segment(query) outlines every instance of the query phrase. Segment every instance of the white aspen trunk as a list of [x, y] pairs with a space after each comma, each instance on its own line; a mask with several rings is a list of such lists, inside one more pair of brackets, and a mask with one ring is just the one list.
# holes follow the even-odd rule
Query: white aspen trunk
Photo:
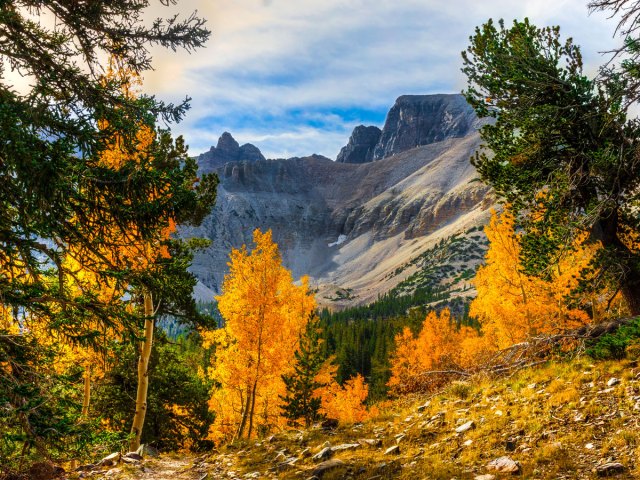
[[82, 410], [82, 415], [85, 419], [88, 417], [90, 404], [91, 388], [91, 364], [88, 360], [85, 365], [84, 380], [84, 390]]
[[144, 341], [140, 342], [140, 355], [138, 363], [138, 383], [136, 401], [136, 408], [131, 431], [130, 451], [136, 451], [140, 446], [141, 437], [147, 408], [148, 376], [149, 361], [152, 347], [154, 329], [153, 308], [151, 292], [145, 291], [144, 295], [145, 333], [145, 337]]

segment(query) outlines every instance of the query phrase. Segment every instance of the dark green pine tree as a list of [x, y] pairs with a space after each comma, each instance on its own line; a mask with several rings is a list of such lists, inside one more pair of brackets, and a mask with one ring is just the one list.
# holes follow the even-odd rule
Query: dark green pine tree
[[[585, 76], [580, 49], [569, 39], [562, 41], [558, 27], [538, 28], [527, 20], [514, 22], [511, 26], [490, 21], [477, 28], [463, 57], [463, 71], [468, 79], [467, 99], [479, 116], [493, 118], [480, 131], [485, 148], [476, 153], [472, 161], [482, 179], [493, 187], [497, 194], [510, 204], [516, 214], [517, 226], [523, 233], [521, 258], [526, 272], [544, 277], [549, 274], [575, 238], [585, 232], [602, 245], [583, 278], [583, 288], [591, 288], [606, 284], [622, 294], [632, 314], [640, 316], [640, 252], [630, 244], [640, 231], [640, 122], [629, 108], [632, 101], [640, 97], [639, 68], [638, 3], [624, 0], [603, 0], [592, 4], [592, 8], [617, 11], [619, 5], [630, 14], [629, 36], [621, 53], [628, 58], [619, 65], [608, 64], [595, 79]], [[540, 216], [529, 212], [543, 212]]]
[[[188, 271], [193, 247], [203, 244], [171, 238], [164, 243], [172, 257], [158, 255], [144, 270], [133, 268], [125, 247], [129, 244], [151, 244], [162, 239], [171, 218], [178, 224], [197, 224], [208, 214], [214, 201], [217, 179], [214, 175], [198, 175], [196, 161], [189, 157], [183, 140], [160, 126], [180, 121], [189, 106], [189, 99], [176, 105], [163, 103], [151, 95], [127, 96], [122, 87], [152, 68], [151, 48], [157, 46], [189, 52], [204, 45], [210, 34], [203, 19], [191, 14], [149, 20], [150, 0], [77, 1], [73, 0], [16, 0], [0, 2], [0, 233], [0, 307], [4, 322], [0, 322], [0, 363], [9, 366], [0, 370], [0, 431], [4, 434], [0, 454], [0, 477], [15, 458], [19, 466], [35, 444], [39, 457], [66, 458], [76, 421], [71, 393], [64, 380], [51, 374], [55, 360], [50, 349], [40, 344], [32, 332], [21, 327], [26, 319], [37, 319], [52, 337], [102, 348], [103, 332], [115, 325], [136, 340], [143, 319], [135, 308], [140, 291], [151, 291], [161, 306], [156, 315], [171, 314], [181, 319], [199, 320], [191, 294], [196, 279]], [[64, 260], [76, 255], [85, 269], [95, 272], [97, 281], [80, 289], [70, 287], [77, 271]], [[115, 141], [130, 156], [118, 166], [102, 161], [102, 155]], [[142, 153], [135, 136], [143, 126], [155, 132], [155, 139]], [[127, 295], [105, 300], [100, 294], [102, 285], [127, 286]], [[115, 60], [122, 75], [113, 78], [106, 74], [106, 58]], [[17, 89], [9, 71], [25, 77], [24, 89]]]
[[290, 375], [283, 375], [282, 378], [285, 383], [287, 391], [286, 395], [280, 397], [284, 404], [282, 408], [284, 416], [294, 425], [303, 419], [306, 427], [310, 426], [312, 422], [321, 418], [319, 411], [321, 405], [320, 399], [314, 396], [314, 390], [324, 386], [315, 379], [324, 362], [318, 317], [313, 313], [308, 321], [305, 331], [300, 335], [299, 348], [295, 353], [294, 373]]

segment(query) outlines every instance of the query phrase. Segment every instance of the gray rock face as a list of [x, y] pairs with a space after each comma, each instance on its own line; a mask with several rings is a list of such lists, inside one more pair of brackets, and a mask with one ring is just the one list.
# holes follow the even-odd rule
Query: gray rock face
[[199, 155], [197, 160], [200, 170], [204, 173], [212, 172], [229, 162], [247, 161], [252, 162], [265, 159], [258, 148], [251, 144], [247, 144], [240, 146], [230, 133], [224, 132], [219, 139], [217, 145], [213, 147], [207, 152]]
[[[388, 115], [402, 117], [403, 125], [432, 125], [421, 116], [434, 113], [426, 106], [438, 104], [439, 118], [455, 118], [446, 125], [420, 129], [421, 138], [432, 140], [427, 144], [394, 153], [407, 135], [403, 126], [391, 136], [389, 119], [378, 145], [385, 136], [390, 156], [378, 161], [351, 164], [357, 149], [344, 154], [342, 163], [317, 155], [301, 158], [265, 160], [253, 146], [238, 146], [230, 135], [223, 135], [215, 148], [197, 158], [203, 171], [216, 171], [220, 178], [217, 205], [200, 227], [182, 227], [179, 233], [184, 237], [196, 236], [212, 239], [212, 246], [196, 254], [191, 270], [200, 281], [196, 289], [198, 299], [209, 301], [220, 292], [231, 249], [252, 244], [253, 229], [271, 230], [281, 252], [284, 265], [291, 270], [295, 278], [309, 274], [313, 286], [319, 289], [317, 297], [320, 302], [334, 296], [337, 287], [350, 289], [354, 293], [344, 302], [345, 306], [374, 300], [378, 294], [386, 292], [402, 280], [395, 271], [398, 266], [409, 261], [441, 238], [483, 223], [493, 202], [487, 187], [473, 180], [478, 176], [468, 160], [481, 143], [477, 132], [463, 121], [467, 114], [447, 117], [462, 96], [431, 96], [429, 102], [418, 103], [422, 107], [412, 110], [416, 117], [409, 123], [405, 109]], [[351, 145], [371, 145], [375, 130], [365, 142], [365, 129], [353, 134]]]
[[265, 158], [262, 154], [258, 148], [251, 144], [243, 144], [239, 149], [238, 154], [238, 158], [235, 160], [242, 160], [252, 162], [252, 161], [265, 160]]
[[373, 161], [373, 152], [380, 138], [382, 132], [378, 127], [361, 125], [356, 127], [350, 137], [347, 145], [342, 148], [336, 159], [337, 163], [354, 163], [359, 164]]
[[373, 160], [379, 160], [416, 147], [441, 141], [449, 138], [462, 137], [477, 129], [478, 120], [472, 108], [460, 94], [441, 95], [407, 95], [399, 97], [389, 112], [379, 141], [373, 152]]

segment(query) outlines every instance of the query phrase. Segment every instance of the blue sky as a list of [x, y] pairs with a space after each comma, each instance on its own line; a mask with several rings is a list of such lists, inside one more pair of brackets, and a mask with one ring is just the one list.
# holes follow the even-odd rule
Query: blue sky
[[602, 52], [612, 48], [619, 41], [613, 38], [614, 22], [601, 13], [589, 15], [584, 1], [576, 0], [475, 0], [182, 0], [174, 7], [153, 7], [152, 15], [186, 14], [194, 10], [206, 19], [213, 34], [206, 46], [192, 54], [153, 49], [155, 71], [145, 73], [145, 90], [167, 100], [178, 101], [187, 95], [192, 97], [192, 108], [183, 122], [172, 127], [176, 133], [184, 135], [193, 155], [207, 150], [224, 131], [229, 131], [241, 143], [254, 143], [269, 158], [322, 154], [334, 159], [356, 125], [362, 124], [382, 126], [388, 109], [400, 94], [458, 93], [466, 85], [460, 70], [460, 55], [475, 27], [489, 18], [511, 20], [527, 16], [538, 25], [557, 24], [582, 47], [587, 69], [592, 74], [603, 60]]

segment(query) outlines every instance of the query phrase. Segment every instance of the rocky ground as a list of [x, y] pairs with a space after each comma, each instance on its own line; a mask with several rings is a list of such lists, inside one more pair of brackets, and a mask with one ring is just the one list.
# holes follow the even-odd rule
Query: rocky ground
[[276, 434], [266, 439], [228, 446], [199, 457], [175, 454], [115, 465], [77, 474], [70, 477], [129, 479], [314, 479], [457, 479], [486, 480], [506, 478], [549, 479], [640, 478], [640, 469], [636, 465], [640, 449], [640, 369], [635, 361], [611, 362], [593, 362], [588, 357], [550, 363], [523, 371], [507, 379], [474, 378], [467, 382], [455, 382], [439, 395], [398, 400], [385, 407], [381, 416], [365, 423], [324, 430], [318, 427], [307, 431], [293, 430]]

